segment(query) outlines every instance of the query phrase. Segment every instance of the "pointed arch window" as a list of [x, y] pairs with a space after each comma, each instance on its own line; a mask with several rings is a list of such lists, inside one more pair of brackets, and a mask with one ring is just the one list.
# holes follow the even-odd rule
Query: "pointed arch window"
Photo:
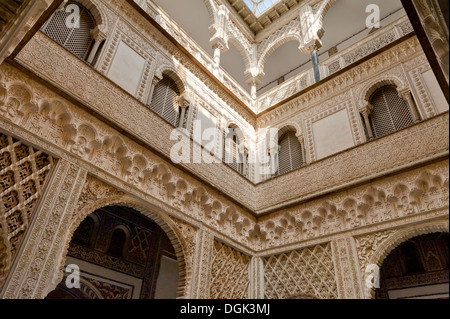
[[153, 111], [159, 115], [171, 124], [178, 127], [179, 121], [179, 107], [177, 99], [180, 94], [176, 84], [174, 80], [167, 76], [164, 76], [162, 80], [157, 83], [154, 89], [150, 107]]
[[79, 18], [79, 27], [68, 27], [67, 22], [68, 21], [74, 22], [69, 17], [74, 13], [68, 9], [68, 12], [64, 9], [56, 11], [44, 25], [42, 31], [59, 44], [81, 59], [87, 60], [93, 42], [93, 38], [91, 32], [96, 26], [95, 21], [89, 10], [77, 2], [69, 1], [66, 7], [69, 5], [74, 5], [78, 6], [80, 15]]
[[394, 86], [385, 86], [375, 91], [370, 100], [370, 103], [373, 107], [370, 119], [370, 124], [375, 138], [378, 138], [408, 127], [414, 124], [414, 120], [408, 102], [399, 96], [398, 92]]
[[304, 159], [302, 146], [296, 135], [294, 131], [290, 131], [283, 134], [279, 140], [278, 163], [278, 168], [277, 175], [282, 175], [299, 168], [304, 165]]

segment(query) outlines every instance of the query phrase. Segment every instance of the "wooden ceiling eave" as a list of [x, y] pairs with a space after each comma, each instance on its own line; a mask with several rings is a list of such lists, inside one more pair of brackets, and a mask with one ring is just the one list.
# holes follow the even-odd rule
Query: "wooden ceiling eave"
[[225, 4], [226, 4], [234, 10], [242, 20], [243, 23], [252, 31], [255, 36], [264, 31], [271, 26], [273, 22], [281, 19], [287, 14], [296, 8], [302, 0], [284, 0], [276, 4], [269, 10], [262, 15], [258, 17], [254, 15], [252, 11], [246, 5], [243, 0], [220, 0]]

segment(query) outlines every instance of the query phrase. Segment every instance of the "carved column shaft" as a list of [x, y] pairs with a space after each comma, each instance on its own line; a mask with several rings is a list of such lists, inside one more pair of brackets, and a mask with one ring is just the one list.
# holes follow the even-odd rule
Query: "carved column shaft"
[[369, 111], [367, 110], [365, 110], [360, 113], [363, 115], [364, 121], [365, 126], [369, 136], [369, 140], [372, 140], [374, 137], [374, 133], [372, 129], [372, 127], [370, 123], [369, 115]]
[[265, 286], [264, 277], [264, 266], [263, 259], [259, 257], [253, 257], [251, 261], [250, 268], [250, 278], [249, 299], [264, 299], [264, 284]]
[[98, 52], [100, 46], [102, 42], [106, 39], [106, 35], [102, 32], [100, 31], [98, 27], [97, 27], [91, 31], [91, 35], [92, 35], [94, 39], [94, 43], [92, 48], [86, 61], [88, 62], [86, 63], [92, 64]]
[[315, 79], [316, 83], [321, 81], [321, 77], [319, 63], [319, 57], [318, 50], [316, 49], [311, 53], [313, 66]]
[[361, 285], [361, 280], [359, 270], [359, 262], [355, 242], [352, 237], [345, 238], [336, 240], [331, 243], [333, 255], [333, 260], [336, 271], [336, 278], [338, 289], [338, 295], [340, 299], [362, 299], [364, 297]]
[[211, 273], [212, 258], [213, 254], [214, 236], [205, 229], [200, 229], [197, 234], [197, 241], [195, 250], [194, 261], [192, 276], [192, 280], [191, 299], [209, 299], [210, 295]]
[[421, 118], [418, 112], [414, 101], [411, 94], [411, 92], [409, 89], [401, 93], [403, 97], [408, 103], [409, 107], [411, 111], [411, 114], [415, 123], [417, 123], [421, 121]]

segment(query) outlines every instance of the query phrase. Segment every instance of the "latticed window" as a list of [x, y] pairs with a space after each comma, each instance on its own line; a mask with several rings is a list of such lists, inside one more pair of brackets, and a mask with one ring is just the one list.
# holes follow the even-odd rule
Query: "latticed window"
[[151, 103], [150, 108], [159, 115], [173, 125], [176, 126], [178, 125], [179, 115], [179, 109], [177, 101], [177, 97], [179, 96], [179, 92], [175, 81], [170, 78], [166, 76], [155, 86]]
[[414, 124], [414, 120], [409, 107], [408, 102], [401, 98], [394, 86], [386, 86], [377, 90], [371, 97], [370, 102], [373, 107], [371, 122], [373, 132], [376, 138], [381, 137], [410, 126]]
[[228, 133], [225, 139], [225, 144], [224, 146], [225, 150], [224, 154], [225, 162], [232, 168], [239, 173], [242, 174], [244, 173], [244, 155], [240, 152], [239, 147], [240, 143], [235, 131], [233, 128], [229, 128]]
[[284, 174], [301, 167], [304, 163], [302, 145], [293, 131], [290, 131], [282, 135], [282, 136], [279, 140], [278, 165], [278, 175]]
[[[48, 35], [51, 38], [81, 59], [86, 60], [88, 56], [90, 47], [91, 47], [93, 39], [91, 35], [91, 31], [95, 26], [95, 21], [88, 9], [78, 3], [69, 0], [68, 5], [77, 5], [79, 9], [79, 21], [72, 19], [74, 12], [69, 10], [67, 13], [65, 9], [56, 11], [48, 21], [43, 26], [42, 31]], [[71, 27], [70, 23], [76, 24], [76, 27]]]

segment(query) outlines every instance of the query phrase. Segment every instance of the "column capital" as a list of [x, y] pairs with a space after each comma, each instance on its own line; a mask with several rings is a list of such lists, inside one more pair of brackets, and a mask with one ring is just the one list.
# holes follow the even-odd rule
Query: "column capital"
[[409, 87], [405, 89], [399, 91], [399, 95], [405, 100], [406, 100], [409, 106], [414, 122], [417, 123], [421, 121], [420, 113], [419, 115], [417, 108], [416, 110], [416, 105], [413, 99], [412, 93]]
[[96, 26], [95, 28], [90, 31], [91, 35], [94, 39], [95, 41], [100, 42], [105, 41], [107, 37], [106, 33], [102, 31], [100, 26]]
[[300, 46], [299, 49], [302, 53], [308, 54], [312, 54], [314, 51], [318, 51], [322, 46], [322, 42], [320, 38], [318, 37], [315, 38], [311, 40], [311, 41]]
[[184, 94], [180, 96], [179, 96], [177, 101], [180, 108], [183, 109], [187, 109], [190, 105], [191, 104], [188, 97]]
[[400, 96], [404, 99], [406, 99], [406, 100], [410, 98], [411, 94], [411, 90], [410, 88], [406, 88], [404, 89], [398, 91], [398, 92]]
[[359, 112], [363, 115], [369, 116], [368, 115], [372, 114], [373, 108], [373, 106], [369, 103], [367, 103], [367, 104], [359, 108]]
[[305, 5], [300, 8], [299, 13], [301, 24], [301, 39], [299, 48], [302, 53], [310, 54], [318, 50], [322, 47], [322, 43], [321, 39], [324, 34], [324, 30], [322, 26], [322, 20], [317, 17], [313, 9], [310, 5]]

